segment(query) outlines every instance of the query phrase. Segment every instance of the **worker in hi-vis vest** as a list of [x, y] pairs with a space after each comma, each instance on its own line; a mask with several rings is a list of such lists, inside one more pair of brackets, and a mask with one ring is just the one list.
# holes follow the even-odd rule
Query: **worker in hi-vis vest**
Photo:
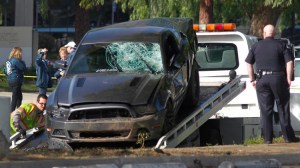
[[16, 132], [20, 132], [21, 134], [21, 138], [25, 138], [26, 136], [26, 130], [32, 129], [33, 128], [44, 129], [45, 127], [45, 119], [43, 113], [45, 109], [47, 101], [47, 95], [43, 94], [39, 94], [36, 101], [33, 103], [25, 103], [23, 104], [14, 111], [11, 113], [10, 122], [10, 128], [11, 126], [10, 133], [12, 135], [16, 133]]

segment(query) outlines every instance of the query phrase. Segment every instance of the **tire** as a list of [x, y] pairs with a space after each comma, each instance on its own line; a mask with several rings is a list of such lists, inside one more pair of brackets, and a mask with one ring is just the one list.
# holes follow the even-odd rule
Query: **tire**
[[200, 97], [200, 92], [199, 77], [197, 65], [195, 61], [192, 67], [191, 76], [191, 78], [188, 85], [187, 92], [185, 99], [183, 103], [183, 106], [188, 107], [194, 107], [198, 104]]
[[169, 100], [166, 106], [166, 112], [163, 125], [162, 131], [162, 135], [164, 135], [168, 132], [175, 126], [176, 118], [176, 117], [173, 111], [173, 105]]

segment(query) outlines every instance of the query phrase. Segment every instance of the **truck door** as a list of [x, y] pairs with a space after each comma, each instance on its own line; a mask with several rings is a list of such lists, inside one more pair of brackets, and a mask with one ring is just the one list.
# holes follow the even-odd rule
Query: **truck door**
[[294, 74], [295, 78], [294, 81], [292, 81], [290, 88], [290, 100], [291, 118], [291, 122], [293, 126], [295, 132], [299, 132], [300, 130], [300, 107], [299, 103], [300, 99], [300, 53], [300, 47], [297, 47], [296, 45], [295, 49], [296, 53], [295, 58], [295, 69]]

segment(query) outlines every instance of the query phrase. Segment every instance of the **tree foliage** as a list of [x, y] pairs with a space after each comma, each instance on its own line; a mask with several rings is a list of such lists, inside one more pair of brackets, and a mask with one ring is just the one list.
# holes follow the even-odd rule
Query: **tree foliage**
[[[252, 1], [246, 0], [222, 0], [224, 1], [214, 0], [214, 12], [215, 20], [219, 22], [237, 21], [238, 20], [244, 24], [250, 26], [249, 33], [250, 34], [258, 36], [261, 36], [261, 31], [264, 25], [269, 24], [277, 25], [278, 18], [282, 18], [282, 23], [286, 23], [291, 21], [290, 16], [291, 12], [288, 14], [284, 14], [296, 5], [300, 3], [296, 0], [250, 0]], [[284, 16], [286, 17], [279, 17]], [[219, 13], [219, 15], [216, 14]], [[291, 10], [294, 11], [296, 10]]]
[[81, 0], [79, 4], [79, 6], [85, 9], [90, 9], [95, 7], [104, 5], [104, 0]]
[[123, 12], [130, 12], [130, 19], [133, 20], [149, 18], [164, 17], [189, 17], [195, 19], [193, 20], [198, 20], [199, 6], [200, 1], [198, 0], [184, 0], [186, 1], [178, 0], [116, 0], [117, 3], [121, 5]]
[[40, 0], [40, 12], [41, 16], [45, 19], [47, 19], [48, 15], [48, 0]]
[[293, 0], [265, 0], [264, 3], [265, 6], [271, 6], [273, 8], [279, 7], [284, 8], [289, 6], [292, 5]]
[[[291, 21], [291, 16], [295, 13], [299, 13], [298, 10], [300, 6], [298, 0], [224, 0], [213, 0], [213, 17], [215, 22], [236, 22], [248, 25], [250, 26], [249, 34], [260, 36], [262, 27], [266, 24], [272, 24], [276, 25], [278, 19], [282, 15], [281, 24], [288, 25], [294, 25]], [[126, 12], [130, 14], [130, 19], [133, 20], [160, 17], [192, 17], [195, 23], [199, 21], [200, 7], [200, 2], [205, 0], [184, 0], [186, 1], [178, 0], [114, 0], [121, 6], [124, 13]], [[103, 6], [108, 1], [102, 0], [79, 0], [79, 6], [86, 10]], [[39, 0], [42, 2], [46, 2], [49, 0]], [[109, 0], [110, 4], [113, 0]]]

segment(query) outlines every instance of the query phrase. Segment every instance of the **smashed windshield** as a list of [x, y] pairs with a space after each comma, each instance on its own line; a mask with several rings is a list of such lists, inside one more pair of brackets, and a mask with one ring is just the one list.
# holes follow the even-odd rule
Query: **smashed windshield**
[[155, 43], [131, 42], [115, 42], [106, 44], [108, 43], [82, 45], [78, 50], [68, 70], [68, 74], [88, 73], [111, 72], [146, 72], [156, 74], [163, 73], [163, 67], [161, 54], [161, 50], [159, 44]]

